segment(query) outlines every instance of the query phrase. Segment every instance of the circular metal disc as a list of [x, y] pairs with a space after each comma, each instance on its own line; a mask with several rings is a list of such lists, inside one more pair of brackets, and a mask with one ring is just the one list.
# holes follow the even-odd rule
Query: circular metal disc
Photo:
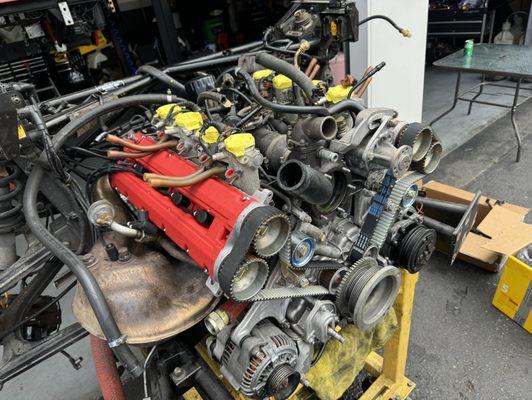
[[[98, 260], [90, 270], [100, 285], [122, 334], [126, 335], [128, 344], [151, 344], [164, 340], [181, 332], [201, 321], [215, 306], [218, 300], [205, 285], [207, 277], [202, 269], [194, 265], [169, 260], [159, 252], [149, 251], [137, 257], [133, 256], [126, 262], [112, 262], [107, 260], [104, 250], [98, 245], [92, 252]], [[99, 325], [84, 292], [78, 284], [73, 303], [73, 311], [76, 318], [86, 330], [100, 338], [104, 338]]]

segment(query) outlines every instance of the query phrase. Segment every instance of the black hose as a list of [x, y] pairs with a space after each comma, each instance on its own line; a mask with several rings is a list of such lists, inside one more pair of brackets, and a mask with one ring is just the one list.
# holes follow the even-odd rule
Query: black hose
[[272, 118], [268, 121], [276, 131], [282, 134], [287, 134], [289, 129], [287, 124], [280, 120], [273, 118]]
[[365, 108], [363, 105], [354, 100], [350, 99], [345, 99], [335, 104], [328, 108], [329, 113], [332, 114], [338, 113], [344, 111], [350, 111], [354, 113], [354, 114], [358, 114], [359, 112], [364, 110]]
[[151, 76], [156, 79], [164, 83], [170, 87], [174, 89], [179, 93], [186, 96], [186, 91], [185, 86], [164, 72], [152, 66], [148, 65], [144, 65], [139, 67], [137, 71], [139, 73]]
[[252, 100], [239, 90], [232, 87], [223, 87], [222, 90], [231, 92], [242, 98], [245, 102], [251, 105], [252, 104], [253, 104]]
[[359, 26], [368, 22], [375, 19], [381, 19], [386, 21], [396, 29], [399, 33], [404, 34], [405, 30], [397, 25], [392, 19], [384, 15], [373, 15], [366, 18], [362, 19], [358, 22], [358, 26]]
[[311, 79], [302, 71], [293, 65], [270, 54], [266, 53], [259, 53], [256, 57], [256, 62], [269, 69], [271, 69], [288, 77], [302, 89], [308, 99], [312, 99], [316, 88]]
[[272, 102], [262, 97], [257, 88], [252, 77], [247, 72], [240, 68], [236, 70], [236, 74], [241, 76], [246, 82], [247, 86], [256, 102], [265, 107], [281, 113], [296, 114], [314, 114], [326, 116], [330, 115], [330, 112], [325, 107], [319, 106], [302, 106], [286, 105]]
[[96, 280], [82, 260], [60, 241], [41, 224], [36, 204], [41, 182], [44, 176], [44, 170], [36, 164], [27, 181], [23, 198], [23, 209], [27, 224], [31, 231], [44, 246], [70, 269], [77, 279], [83, 289], [103, 332], [109, 343], [113, 345], [113, 350], [117, 358], [132, 375], [136, 377], [140, 376], [143, 371], [142, 366], [126, 343], [117, 325], [102, 291]]

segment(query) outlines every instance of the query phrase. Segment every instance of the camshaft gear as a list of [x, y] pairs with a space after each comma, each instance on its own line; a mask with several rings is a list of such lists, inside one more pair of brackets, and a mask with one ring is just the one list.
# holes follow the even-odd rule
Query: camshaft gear
[[253, 246], [256, 253], [262, 257], [270, 257], [279, 252], [279, 250], [283, 247], [287, 240], [290, 232], [290, 223], [287, 216], [279, 213], [280, 214], [274, 214], [263, 220], [261, 224], [257, 230], [253, 240]]

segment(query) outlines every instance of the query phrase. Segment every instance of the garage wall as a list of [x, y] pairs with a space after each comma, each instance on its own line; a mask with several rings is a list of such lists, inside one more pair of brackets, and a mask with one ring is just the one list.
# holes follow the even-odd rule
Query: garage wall
[[350, 62], [352, 75], [360, 77], [369, 64], [374, 66], [383, 61], [387, 62], [386, 66], [376, 74], [366, 94], [366, 100], [369, 107], [389, 107], [398, 111], [401, 119], [411, 121], [421, 121], [422, 111], [425, 55], [428, 11], [428, 0], [357, 0], [356, 4], [359, 9], [361, 19], [369, 15], [382, 14], [390, 17], [401, 27], [408, 29], [412, 32], [412, 37], [405, 38], [383, 20], [373, 20], [363, 25], [360, 29], [360, 40], [356, 43], [350, 45]]

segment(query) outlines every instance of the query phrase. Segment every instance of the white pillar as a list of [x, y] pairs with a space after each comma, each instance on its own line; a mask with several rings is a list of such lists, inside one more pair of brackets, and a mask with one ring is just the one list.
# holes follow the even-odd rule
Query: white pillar
[[357, 0], [356, 3], [360, 13], [360, 20], [371, 15], [381, 14], [390, 17], [402, 28], [409, 29], [412, 33], [412, 37], [405, 38], [385, 21], [376, 19], [368, 22], [360, 27], [360, 37], [357, 43], [351, 44], [350, 51], [351, 74], [359, 78], [368, 66], [374, 66], [385, 60], [386, 66], [376, 74], [366, 93], [366, 100], [369, 107], [387, 107], [397, 110], [401, 119], [408, 121], [421, 121], [422, 110], [425, 57], [428, 15], [428, 0]]

